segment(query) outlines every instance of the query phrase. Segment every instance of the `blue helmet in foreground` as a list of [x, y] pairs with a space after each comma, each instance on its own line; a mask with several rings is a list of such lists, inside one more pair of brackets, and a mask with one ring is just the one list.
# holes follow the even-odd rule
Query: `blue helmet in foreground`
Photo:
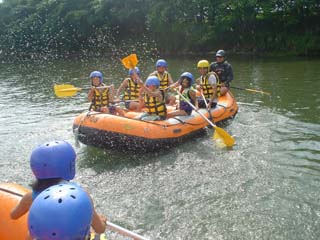
[[181, 81], [184, 77], [185, 78], [189, 79], [190, 85], [190, 86], [194, 84], [195, 81], [193, 75], [189, 72], [185, 72], [180, 75], [180, 79]]
[[28, 226], [30, 234], [34, 239], [45, 240], [60, 240], [83, 239], [89, 234], [93, 212], [93, 208], [91, 200], [86, 192], [80, 187], [75, 184], [69, 183], [65, 183], [63, 184], [59, 184], [48, 188], [40, 193], [33, 202], [30, 209], [28, 219]]
[[[140, 75], [140, 71], [138, 67], [135, 67], [134, 69], [137, 74]], [[129, 73], [130, 77], [133, 73], [133, 69], [130, 69], [128, 73]]]
[[64, 141], [52, 141], [43, 144], [34, 149], [31, 154], [30, 163], [31, 168], [36, 178], [40, 179], [61, 178], [68, 181], [74, 178], [75, 174], [75, 166], [76, 154], [74, 149], [68, 142]]
[[145, 85], [148, 86], [154, 86], [159, 87], [160, 85], [160, 80], [155, 76], [149, 76], [146, 81]]
[[156, 66], [157, 67], [168, 67], [168, 66], [167, 62], [163, 59], [159, 59], [158, 61], [157, 59]]
[[100, 79], [100, 83], [104, 82], [103, 81], [103, 76], [101, 72], [99, 71], [94, 71], [92, 72], [91, 72], [89, 77], [90, 79], [96, 77], [98, 77]]

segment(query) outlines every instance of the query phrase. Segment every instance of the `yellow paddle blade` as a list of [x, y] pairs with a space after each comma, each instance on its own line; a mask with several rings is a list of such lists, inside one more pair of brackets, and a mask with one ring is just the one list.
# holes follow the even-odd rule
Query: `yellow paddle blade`
[[219, 127], [218, 127], [215, 125], [214, 127], [215, 129], [213, 137], [216, 140], [222, 141], [226, 146], [230, 147], [234, 145], [235, 141], [233, 137], [228, 134], [225, 130]]
[[61, 98], [65, 97], [69, 97], [74, 96], [77, 92], [82, 90], [81, 88], [77, 88], [70, 84], [63, 84], [57, 85], [58, 84], [54, 85], [54, 91], [56, 96]]
[[121, 60], [122, 64], [126, 67], [124, 68], [131, 69], [135, 68], [135, 67], [138, 63], [138, 59], [136, 54], [130, 54], [130, 55], [122, 59]]

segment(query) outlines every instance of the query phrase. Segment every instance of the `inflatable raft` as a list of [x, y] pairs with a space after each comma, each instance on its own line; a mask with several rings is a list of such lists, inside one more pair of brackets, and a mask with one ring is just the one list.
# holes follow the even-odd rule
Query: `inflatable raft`
[[[192, 138], [202, 135], [206, 133], [205, 129], [208, 125], [207, 121], [194, 110], [190, 116], [179, 116], [161, 121], [150, 121], [140, 120], [141, 113], [133, 112], [127, 112], [125, 117], [97, 112], [87, 111], [76, 117], [73, 124], [73, 130], [78, 140], [85, 144], [110, 149], [117, 149], [123, 151], [146, 151], [144, 152], [156, 151], [164, 148], [168, 148]], [[232, 94], [230, 92], [219, 98], [217, 107], [209, 112], [206, 108], [198, 110], [218, 125], [226, 120], [234, 118], [238, 110], [238, 106]]]
[[1, 204], [0, 211], [0, 240], [11, 239], [22, 240], [26, 239], [28, 234], [27, 223], [27, 214], [16, 220], [12, 220], [10, 217], [10, 213], [13, 208], [17, 205], [21, 198], [28, 190], [24, 188], [19, 185], [12, 183], [0, 183], [0, 200]]

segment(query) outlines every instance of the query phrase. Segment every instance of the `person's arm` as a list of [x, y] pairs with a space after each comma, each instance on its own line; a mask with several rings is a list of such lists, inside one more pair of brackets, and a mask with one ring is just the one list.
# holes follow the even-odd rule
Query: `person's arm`
[[144, 101], [143, 97], [144, 89], [142, 86], [139, 90], [139, 108], [136, 110], [141, 111], [141, 108], [145, 107], [144, 106]]
[[213, 74], [212, 73], [209, 77], [208, 81], [211, 86], [212, 86], [213, 90], [213, 92], [210, 98], [208, 105], [211, 106], [211, 104], [217, 97], [217, 79], [215, 75]]
[[101, 234], [105, 232], [106, 230], [106, 224], [107, 218], [105, 216], [101, 215], [98, 214], [94, 208], [93, 212], [92, 221], [91, 226], [92, 224], [92, 227], [96, 233]]
[[199, 109], [198, 104], [198, 102], [196, 98], [196, 91], [192, 88], [191, 90], [190, 88], [189, 94], [192, 100], [193, 101], [196, 108], [197, 109]]
[[119, 98], [120, 92], [128, 86], [128, 80], [126, 79], [125, 78], [117, 90], [116, 93], [115, 97], [118, 98]]
[[88, 97], [87, 98], [89, 102], [93, 102], [92, 101], [94, 97], [94, 91], [95, 91], [94, 87], [91, 87], [88, 93]]
[[114, 102], [114, 85], [112, 85], [114, 84], [110, 85], [108, 93], [109, 102], [112, 102], [110, 103]]
[[168, 84], [169, 86], [173, 84], [173, 80], [170, 73], [168, 73]]
[[17, 219], [24, 215], [26, 213], [27, 213], [30, 208], [31, 205], [33, 200], [32, 197], [32, 193], [30, 192], [28, 193], [26, 193], [21, 199], [17, 206], [12, 210], [10, 215], [11, 219]]
[[231, 81], [232, 81], [234, 77], [233, 74], [233, 70], [231, 64], [228, 63], [226, 69], [226, 79], [225, 83], [228, 85], [229, 85]]

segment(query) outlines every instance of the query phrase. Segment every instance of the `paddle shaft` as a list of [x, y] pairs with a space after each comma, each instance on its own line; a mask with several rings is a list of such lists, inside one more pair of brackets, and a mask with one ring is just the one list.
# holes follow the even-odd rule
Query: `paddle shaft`
[[179, 96], [183, 98], [193, 109], [207, 121], [212, 127], [216, 128], [217, 126], [214, 124], [203, 114], [186, 98], [178, 91], [180, 90], [175, 91], [179, 94]]
[[[107, 221], [106, 223], [109, 230], [117, 232], [124, 236], [130, 237], [137, 240], [148, 240], [148, 239], [133, 232], [129, 230], [119, 226], [111, 222]], [[0, 192], [1, 191], [14, 195], [15, 195], [19, 197], [23, 197], [23, 194], [18, 193], [4, 188], [0, 188]]]
[[108, 221], [106, 223], [108, 229], [119, 233], [123, 236], [131, 237], [132, 238], [136, 240], [148, 240], [148, 239], [131, 231], [128, 230], [115, 224]]
[[235, 89], [248, 91], [253, 92], [257, 92], [258, 93], [270, 95], [270, 93], [259, 90], [244, 88], [238, 87], [230, 86], [230, 88]]

